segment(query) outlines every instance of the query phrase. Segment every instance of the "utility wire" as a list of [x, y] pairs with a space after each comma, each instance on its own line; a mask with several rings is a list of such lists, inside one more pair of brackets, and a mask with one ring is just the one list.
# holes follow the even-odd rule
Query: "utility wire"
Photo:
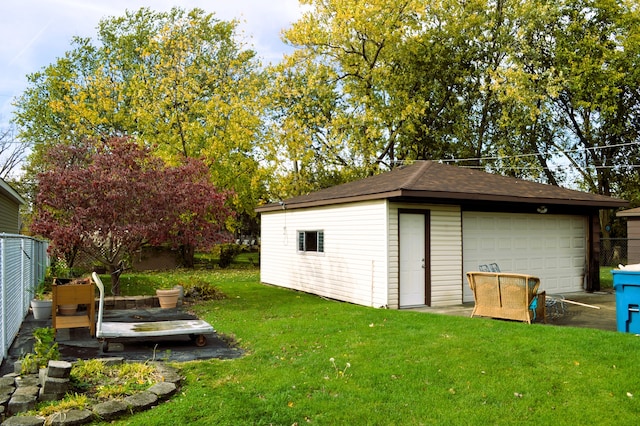
[[[501, 160], [522, 158], [525, 157], [538, 156], [540, 153], [532, 153], [528, 154], [518, 154], [506, 156], [496, 156], [486, 157], [466, 158], [442, 159], [438, 161], [443, 163], [471, 161], [482, 161]], [[559, 150], [551, 152], [554, 154], [568, 154], [582, 152], [591, 150], [595, 151], [596, 150], [629, 146], [636, 146], [640, 145], [640, 142], [628, 142], [630, 143], [625, 143], [602, 146], [592, 147], [578, 148], [570, 150]]]

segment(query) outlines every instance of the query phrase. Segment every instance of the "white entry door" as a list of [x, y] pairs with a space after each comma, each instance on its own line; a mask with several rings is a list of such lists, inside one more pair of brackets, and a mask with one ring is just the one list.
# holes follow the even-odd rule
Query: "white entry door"
[[425, 242], [427, 220], [428, 216], [422, 213], [400, 213], [399, 218], [399, 244], [400, 248], [399, 287], [399, 304], [401, 308], [420, 306], [424, 306], [427, 302], [426, 268], [428, 263], [428, 259], [426, 259], [426, 240]]

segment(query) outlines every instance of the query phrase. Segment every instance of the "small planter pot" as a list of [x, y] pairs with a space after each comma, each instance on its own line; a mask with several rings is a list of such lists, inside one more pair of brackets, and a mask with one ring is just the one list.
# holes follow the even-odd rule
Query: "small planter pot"
[[36, 320], [45, 320], [51, 317], [52, 311], [52, 300], [40, 300], [34, 299], [30, 301], [33, 315]]
[[176, 308], [180, 293], [179, 289], [165, 289], [167, 290], [158, 289], [156, 292], [161, 308]]

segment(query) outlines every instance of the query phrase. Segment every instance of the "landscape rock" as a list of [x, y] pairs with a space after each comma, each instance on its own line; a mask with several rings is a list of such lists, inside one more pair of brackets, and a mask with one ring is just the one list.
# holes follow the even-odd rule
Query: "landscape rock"
[[103, 358], [97, 358], [98, 361], [102, 362], [105, 366], [109, 366], [118, 365], [124, 363], [124, 358], [122, 357], [107, 357]]
[[157, 404], [158, 400], [157, 394], [148, 391], [144, 391], [124, 398], [124, 401], [129, 407], [133, 412], [137, 412], [142, 411], [148, 409]]
[[42, 418], [34, 416], [15, 416], [7, 419], [1, 424], [4, 426], [43, 426], [46, 421]]
[[[0, 425], [21, 426], [41, 425], [45, 424], [70, 426], [90, 423], [98, 418], [108, 422], [133, 412], [139, 412], [155, 406], [158, 402], [166, 400], [177, 392], [179, 384], [182, 379], [177, 369], [160, 362], [153, 362], [162, 381], [152, 385], [148, 390], [126, 397], [123, 402], [114, 400], [95, 404], [90, 410], [72, 410], [55, 414], [46, 419], [36, 416], [16, 416], [16, 414], [35, 409], [38, 400], [43, 401], [61, 400], [64, 396], [62, 389], [67, 390], [69, 383], [69, 379], [52, 377], [48, 375], [48, 369], [44, 369], [38, 374], [33, 374], [22, 376], [13, 373], [3, 376], [0, 381]], [[124, 362], [123, 357], [111, 357], [101, 361], [108, 363], [117, 364]], [[63, 372], [67, 369], [66, 365], [53, 366]], [[48, 389], [57, 392], [44, 392]]]
[[8, 375], [6, 376], [0, 377], [0, 388], [5, 386], [10, 387], [14, 387], [15, 385], [15, 377], [12, 375]]
[[176, 384], [171, 382], [161, 382], [157, 383], [149, 388], [148, 391], [157, 395], [160, 400], [165, 400], [175, 394], [177, 390]]
[[87, 410], [68, 410], [70, 411], [57, 413], [48, 418], [48, 424], [51, 424], [53, 426], [75, 426], [80, 425], [87, 424], [94, 420], [94, 415], [91, 411]]
[[33, 374], [31, 374], [32, 375], [19, 376], [15, 378], [15, 383], [17, 387], [23, 387], [38, 386], [39, 384], [39, 379], [37, 375]]
[[69, 390], [70, 380], [67, 378], [62, 378], [46, 377], [42, 387], [42, 393], [52, 393], [63, 394]]
[[13, 394], [13, 396], [23, 395], [30, 396], [37, 396], [39, 391], [39, 387], [37, 386], [21, 386], [23, 387], [18, 387]]
[[0, 385], [0, 395], [10, 395], [15, 391], [15, 387], [14, 386]]
[[166, 365], [161, 363], [157, 363], [153, 365], [155, 365], [159, 373], [162, 377], [164, 382], [174, 383], [178, 386], [182, 380], [182, 378], [179, 374], [177, 370]]
[[28, 395], [16, 395], [14, 394], [9, 401], [7, 408], [9, 416], [10, 415], [35, 409], [37, 399], [36, 396]]
[[43, 388], [40, 388], [40, 391], [38, 395], [38, 401], [43, 402], [47, 402], [59, 400], [63, 399], [65, 395], [65, 393], [47, 393], [43, 392]]
[[72, 363], [65, 361], [60, 361], [53, 360], [49, 361], [46, 375], [51, 378], [69, 378], [71, 373]]
[[123, 402], [115, 400], [112, 400], [97, 404], [93, 408], [93, 412], [100, 418], [106, 421], [109, 421], [117, 418], [123, 415], [128, 412], [128, 406]]

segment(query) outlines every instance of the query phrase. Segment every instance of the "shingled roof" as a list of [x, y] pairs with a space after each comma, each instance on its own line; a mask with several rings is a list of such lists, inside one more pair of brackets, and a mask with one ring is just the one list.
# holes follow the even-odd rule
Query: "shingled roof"
[[[489, 202], [506, 202], [510, 203], [579, 206], [598, 208], [613, 208], [622, 207], [628, 204], [625, 200], [538, 183], [430, 161], [419, 161], [410, 165], [397, 168], [391, 171], [356, 181], [328, 188], [305, 195], [282, 201], [287, 209], [302, 208], [376, 199], [428, 200], [432, 202], [460, 202], [464, 201]], [[259, 207], [255, 211], [264, 212], [283, 208], [283, 203], [273, 203]]]
[[640, 217], [640, 207], [635, 207], [637, 208], [634, 208], [617, 212], [616, 215], [618, 217]]

